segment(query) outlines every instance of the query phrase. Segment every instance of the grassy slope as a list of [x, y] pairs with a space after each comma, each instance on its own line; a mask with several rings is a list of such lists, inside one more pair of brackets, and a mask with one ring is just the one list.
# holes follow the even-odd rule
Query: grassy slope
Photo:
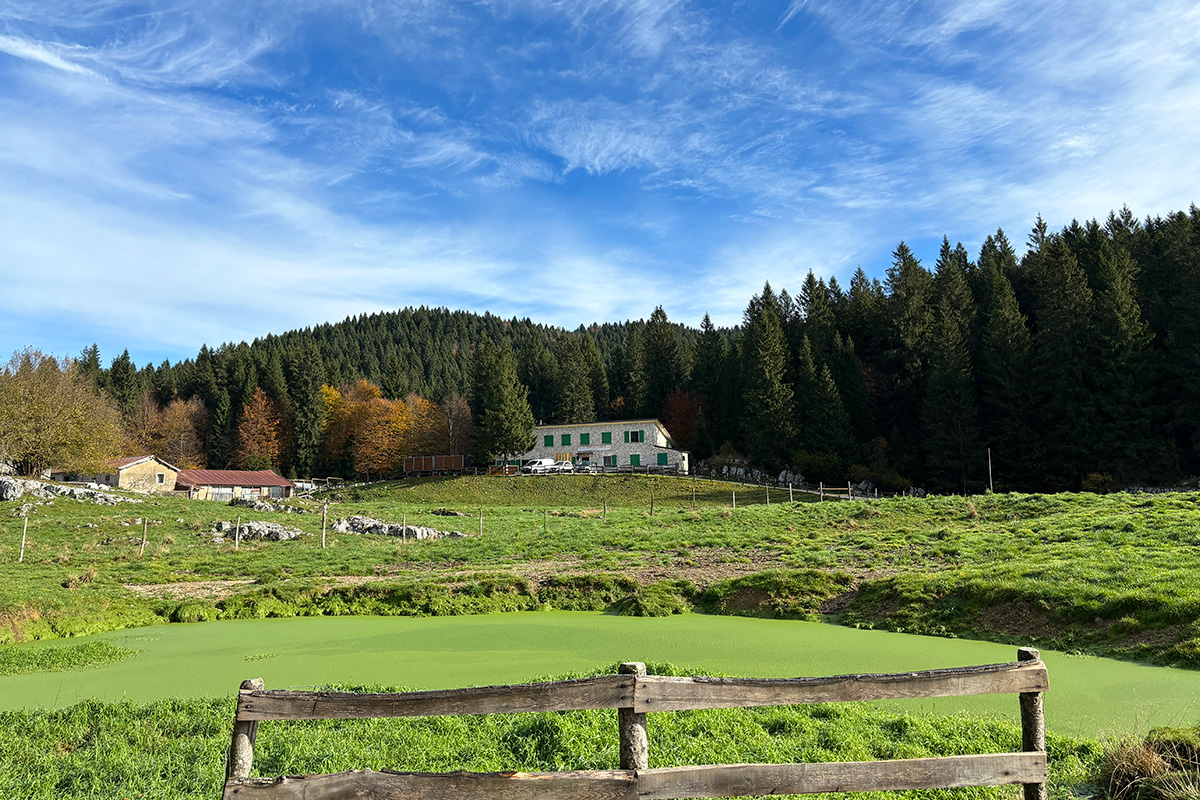
[[[763, 490], [739, 487], [737, 511], [729, 510], [729, 484], [637, 476], [551, 476], [417, 481], [342, 491], [331, 517], [362, 513], [389, 520], [476, 532], [479, 520], [431, 515], [440, 506], [471, 512], [484, 505], [485, 533], [462, 539], [406, 543], [390, 538], [330, 534], [328, 550], [320, 547], [320, 515], [261, 514], [204, 502], [156, 500], [137, 506], [102, 507], [63, 501], [34, 509], [25, 564], [15, 564], [21, 520], [0, 515], [0, 640], [80, 634], [174, 619], [334, 613], [438, 614], [538, 608], [602, 608], [614, 603], [628, 613], [665, 613], [688, 609], [795, 616], [829, 613], [842, 622], [923, 633], [1038, 642], [1200, 667], [1200, 498], [1194, 495], [1155, 496], [1033, 495], [787, 504], [777, 489], [768, 508]], [[297, 541], [212, 544], [208, 525], [239, 514], [293, 524], [312, 534]], [[124, 585], [255, 579], [255, 584], [218, 587], [224, 600], [185, 600], [137, 596]], [[141, 514], [154, 520], [145, 557], [138, 559]], [[331, 586], [330, 576], [361, 576], [367, 583]], [[607, 523], [597, 510], [608, 501]], [[648, 514], [652, 490], [656, 515]]]
[[[0, 796], [15, 798], [206, 798], [216, 796], [223, 779], [223, 760], [233, 713], [232, 700], [165, 701], [148, 705], [83, 703], [64, 710], [0, 713]], [[612, 711], [411, 719], [264, 723], [258, 732], [255, 773], [262, 775], [299, 774], [360, 768], [441, 771], [609, 769], [618, 765], [615, 715]], [[1020, 728], [1007, 722], [962, 716], [936, 718], [884, 712], [865, 705], [844, 704], [655, 714], [649, 717], [650, 765], [656, 767], [688, 764], [891, 759], [1020, 749]], [[1100, 747], [1095, 741], [1049, 736], [1051, 793], [1055, 797], [1070, 797], [1100, 761]], [[913, 797], [967, 799], [1013, 797], [1011, 787], [911, 793]], [[656, 665], [651, 672], [680, 674], [668, 665]]]

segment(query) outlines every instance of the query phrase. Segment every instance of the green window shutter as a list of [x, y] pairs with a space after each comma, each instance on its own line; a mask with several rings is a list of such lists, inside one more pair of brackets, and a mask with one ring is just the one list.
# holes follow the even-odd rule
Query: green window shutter
[[553, 435], [545, 435], [543, 441], [545, 447], [553, 447]]
[[638, 442], [645, 442], [645, 431], [643, 430], [639, 430], [638, 433]]
[[601, 444], [611, 444], [611, 432], [601, 432]]
[[626, 443], [630, 443], [630, 431], [626, 430], [625, 432], [624, 430], [624, 442]]
[[657, 464], [660, 466], [668, 466], [668, 454], [664, 453], [657, 453]]
[[640, 454], [631, 454], [630, 458], [630, 462], [631, 466], [640, 466]]
[[569, 446], [571, 443], [571, 434], [562, 434], [561, 438], [561, 442], [562, 446]]
[[590, 433], [581, 433], [580, 438], [580, 445], [585, 446], [590, 446]]

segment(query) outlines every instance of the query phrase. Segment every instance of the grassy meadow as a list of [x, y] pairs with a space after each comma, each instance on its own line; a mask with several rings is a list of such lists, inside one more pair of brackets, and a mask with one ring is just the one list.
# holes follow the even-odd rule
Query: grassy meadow
[[[768, 507], [764, 489], [676, 478], [635, 476], [540, 476], [413, 480], [332, 492], [328, 521], [352, 514], [464, 532], [465, 538], [419, 541], [328, 532], [322, 550], [320, 505], [297, 503], [316, 513], [281, 514], [171, 498], [108, 507], [63, 500], [32, 508], [24, 563], [17, 563], [22, 521], [11, 506], [0, 518], [0, 642], [69, 636], [165, 622], [321, 614], [446, 615], [550, 608], [655, 615], [692, 611], [819, 619], [906, 632], [1026, 643], [1194, 667], [1200, 664], [1200, 495], [1003, 495], [839, 502], [784, 502], [786, 491], [774, 490]], [[296, 526], [309, 534], [291, 542], [214, 540], [211, 524], [239, 516]], [[142, 516], [150, 519], [146, 552], [139, 557]], [[438, 509], [458, 510], [469, 517], [438, 516]]]
[[[0, 795], [15, 798], [216, 798], [224, 778], [224, 760], [234, 708], [232, 698], [215, 700], [170, 700], [149, 704], [85, 702], [57, 711], [0, 712], [0, 749], [9, 766], [0, 772]], [[254, 773], [267, 776], [368, 768], [425, 771], [454, 771], [612, 769], [618, 766], [616, 713], [612, 711], [339, 721], [267, 722], [259, 726]], [[713, 763], [869, 760], [1020, 750], [1020, 728], [1007, 721], [962, 715], [935, 717], [895, 713], [859, 703], [661, 713], [649, 715], [650, 767]], [[1096, 741], [1049, 735], [1051, 796], [1071, 797], [1101, 762], [1102, 748]], [[1014, 797], [1020, 788], [1003, 787], [905, 793], [916, 797], [965, 799]], [[649, 668], [655, 674], [691, 674], [660, 663]]]

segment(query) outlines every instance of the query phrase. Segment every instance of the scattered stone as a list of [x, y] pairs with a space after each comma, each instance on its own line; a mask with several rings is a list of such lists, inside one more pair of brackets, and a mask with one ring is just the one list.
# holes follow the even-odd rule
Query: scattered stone
[[313, 513], [309, 510], [300, 508], [284, 504], [275, 504], [265, 501], [246, 498], [236, 498], [230, 501], [229, 505], [235, 507], [245, 507], [260, 512], [295, 513]]
[[67, 497], [82, 502], [90, 502], [103, 505], [115, 505], [124, 502], [141, 504], [142, 500], [112, 494], [85, 487], [69, 486], [8, 477], [0, 477], [0, 501], [14, 501], [26, 495], [43, 500], [48, 500], [55, 496]]
[[[241, 525], [240, 538], [245, 539], [262, 539], [276, 541], [288, 541], [304, 535], [302, 531], [296, 528], [287, 527], [278, 523], [259, 521], [243, 521]], [[213, 524], [212, 532], [235, 535], [237, 527], [236, 522], [226, 521], [219, 521]]]
[[364, 516], [357, 515], [336, 520], [332, 527], [335, 532], [342, 533], [378, 535], [424, 539], [464, 538], [465, 534], [458, 531], [443, 531], [430, 527], [423, 526], [394, 524]]
[[445, 509], [444, 507], [439, 509], [433, 510], [427, 512], [433, 515], [452, 517], [466, 517], [473, 516], [468, 513]]

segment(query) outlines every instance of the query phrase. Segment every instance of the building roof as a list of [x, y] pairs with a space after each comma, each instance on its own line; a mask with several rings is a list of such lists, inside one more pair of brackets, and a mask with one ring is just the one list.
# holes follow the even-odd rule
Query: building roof
[[155, 455], [149, 455], [129, 456], [117, 459], [113, 464], [114, 468], [119, 471], [144, 462], [150, 460], [154, 460], [167, 467], [178, 472], [178, 469]]
[[251, 471], [243, 470], [180, 470], [176, 485], [185, 487], [194, 486], [215, 486], [248, 487], [277, 486], [294, 488], [295, 484], [270, 470]]

